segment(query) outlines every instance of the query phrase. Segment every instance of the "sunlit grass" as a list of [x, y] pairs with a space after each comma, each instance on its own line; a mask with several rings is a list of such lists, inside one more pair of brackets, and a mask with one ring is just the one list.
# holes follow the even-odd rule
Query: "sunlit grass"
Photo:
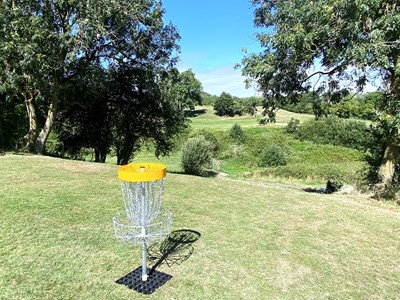
[[[195, 117], [191, 118], [191, 127], [195, 129], [227, 129], [231, 128], [234, 124], [238, 124], [244, 128], [249, 127], [260, 127], [257, 121], [263, 117], [260, 115], [261, 107], [258, 108], [259, 113], [255, 116], [250, 116], [222, 117], [216, 116], [212, 106], [203, 106], [201, 107], [196, 107], [197, 111], [202, 112]], [[314, 118], [314, 115], [299, 114], [286, 111], [282, 110], [278, 110], [276, 119], [276, 123], [265, 125], [270, 127], [287, 125], [286, 124], [293, 118], [299, 119], [302, 122], [306, 120]]]
[[376, 202], [359, 195], [323, 195], [306, 193], [298, 186], [283, 185], [218, 178], [204, 178], [168, 173], [164, 193], [164, 206], [174, 212], [174, 229], [191, 229], [201, 233], [200, 239], [193, 244], [194, 251], [191, 257], [179, 265], [161, 265], [160, 270], [174, 277], [151, 296], [144, 296], [114, 282], [115, 278], [121, 277], [140, 265], [140, 254], [138, 248], [127, 248], [114, 241], [111, 217], [123, 207], [118, 183], [117, 166], [57, 159], [47, 157], [6, 154], [0, 157], [0, 170], [2, 177], [0, 184], [0, 299], [247, 299], [396, 299], [400, 293], [400, 258], [397, 254], [400, 249], [400, 209], [390, 204]]

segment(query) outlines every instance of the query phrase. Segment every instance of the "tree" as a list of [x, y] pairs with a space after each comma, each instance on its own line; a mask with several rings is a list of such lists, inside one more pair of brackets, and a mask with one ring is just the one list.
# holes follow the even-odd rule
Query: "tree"
[[236, 115], [241, 115], [242, 113], [242, 109], [239, 104], [229, 93], [223, 92], [221, 94], [215, 102], [214, 106], [214, 110], [215, 110], [217, 115], [220, 116], [228, 116], [232, 117]]
[[255, 97], [249, 97], [251, 98], [244, 99], [244, 112], [249, 114], [250, 116], [254, 116], [256, 115], [258, 110], [257, 111], [257, 106], [259, 103], [259, 99]]
[[[160, 1], [154, 0], [133, 1], [125, 0], [75, 0], [63, 1], [49, 0], [45, 1], [5, 0], [0, 3], [0, 41], [2, 45], [0, 52], [0, 84], [10, 90], [20, 101], [25, 103], [29, 121], [29, 129], [25, 138], [27, 149], [42, 154], [45, 143], [52, 128], [66, 85], [90, 65], [95, 64], [104, 68], [120, 64], [144, 65], [150, 63], [158, 68], [172, 65], [176, 60], [172, 54], [178, 49], [174, 41], [179, 37], [175, 28], [171, 24], [164, 26], [162, 19], [163, 11]], [[44, 119], [40, 120], [40, 107], [45, 108]]]
[[6, 150], [15, 149], [19, 143], [19, 138], [27, 131], [24, 125], [25, 109], [24, 104], [19, 103], [14, 97], [7, 96], [7, 93], [0, 93], [0, 150]]
[[112, 142], [117, 154], [117, 164], [127, 164], [134, 153], [140, 149], [141, 141], [147, 140], [154, 143], [156, 156], [165, 155], [171, 152], [174, 145], [174, 137], [186, 127], [186, 120], [182, 111], [177, 109], [173, 98], [170, 92], [170, 88], [167, 74], [160, 78], [160, 73], [149, 64], [146, 68], [133, 68], [129, 66], [121, 66], [113, 71], [111, 75], [110, 105]]
[[66, 154], [73, 158], [79, 157], [80, 152], [84, 148], [89, 148], [93, 149], [96, 162], [105, 162], [108, 151], [112, 143], [111, 128], [111, 116], [109, 112], [109, 91], [108, 74], [101, 67], [91, 66], [82, 72], [68, 83], [64, 96], [68, 101], [64, 100], [58, 113], [54, 128], [57, 135], [57, 140], [61, 149], [55, 149], [58, 154], [62, 156]]
[[202, 105], [202, 86], [201, 82], [196, 79], [194, 74], [191, 69], [188, 70], [181, 73], [177, 73], [173, 81], [173, 89], [178, 107], [181, 110], [188, 108], [192, 110], [195, 108], [195, 105]]
[[400, 88], [400, 6], [397, 0], [367, 0], [363, 1], [345, 0], [318, 0], [314, 1], [292, 0], [251, 0], [255, 6], [255, 26], [269, 29], [257, 36], [265, 50], [261, 53], [248, 55], [242, 60], [243, 74], [256, 80], [266, 99], [269, 107], [273, 109], [276, 103], [282, 101], [296, 101], [301, 93], [313, 89], [320, 94], [325, 93], [332, 104], [339, 101], [352, 90], [361, 91], [373, 76], [381, 75], [382, 84], [381, 88], [387, 87], [387, 95], [385, 105], [381, 107], [381, 116], [380, 127], [385, 129], [383, 154], [379, 171], [382, 186], [390, 186], [393, 180], [400, 151], [400, 116], [399, 112]]

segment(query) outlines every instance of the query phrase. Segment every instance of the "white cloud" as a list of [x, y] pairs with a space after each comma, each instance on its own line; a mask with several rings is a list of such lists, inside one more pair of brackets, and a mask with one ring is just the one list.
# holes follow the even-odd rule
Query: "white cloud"
[[198, 80], [202, 83], [204, 91], [210, 94], [216, 95], [220, 95], [222, 92], [226, 92], [234, 96], [241, 97], [246, 97], [255, 96], [259, 94], [252, 86], [246, 90], [244, 80], [245, 82], [245, 77], [242, 76], [240, 70], [235, 70], [233, 65], [227, 65], [229, 66], [220, 67], [212, 70], [199, 72], [194, 71]]

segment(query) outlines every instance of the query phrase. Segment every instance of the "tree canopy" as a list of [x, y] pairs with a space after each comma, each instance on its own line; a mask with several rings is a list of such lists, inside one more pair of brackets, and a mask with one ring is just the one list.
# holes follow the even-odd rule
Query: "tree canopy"
[[399, 152], [400, 136], [399, 132], [400, 124], [399, 104], [400, 94], [400, 6], [397, 0], [317, 0], [313, 1], [295, 0], [251, 0], [255, 6], [255, 25], [264, 30], [256, 36], [264, 49], [260, 54], [248, 54], [242, 61], [243, 74], [255, 80], [265, 96], [264, 109], [271, 111], [277, 107], [277, 103], [297, 101], [299, 94], [311, 90], [320, 94], [324, 93], [332, 103], [339, 101], [351, 91], [361, 91], [368, 83], [379, 84], [379, 88], [387, 92], [386, 102], [380, 108], [380, 125], [385, 131], [379, 173], [381, 182], [386, 186], [392, 183]]
[[[163, 23], [163, 9], [159, 0], [130, 1], [126, 0], [96, 1], [92, 0], [44, 1], [6, 0], [0, 3], [0, 41], [2, 45], [0, 52], [0, 93], [10, 102], [25, 104], [27, 114], [26, 134], [24, 141], [27, 149], [41, 154], [59, 110], [63, 113], [60, 117], [70, 115], [69, 122], [64, 126], [78, 129], [77, 124], [89, 126], [88, 119], [95, 122], [91, 123], [92, 130], [80, 126], [80, 131], [72, 131], [86, 144], [100, 135], [95, 129], [105, 128], [103, 135], [108, 132], [111, 111], [117, 119], [124, 123], [113, 123], [113, 133], [122, 129], [117, 126], [127, 126], [124, 115], [130, 114], [141, 120], [140, 126], [145, 126], [143, 119], [155, 117], [154, 122], [144, 130], [131, 127], [140, 124], [130, 118], [132, 124], [128, 126], [137, 140], [144, 135], [152, 137], [157, 145], [167, 145], [166, 141], [172, 132], [171, 122], [183, 122], [182, 118], [173, 113], [169, 102], [173, 101], [166, 91], [164, 78], [170, 73], [177, 59], [179, 33], [173, 25]], [[136, 145], [131, 136], [124, 136], [120, 131], [119, 139], [127, 138], [120, 143], [133, 143], [133, 148], [118, 146], [121, 151], [121, 161], [126, 163]], [[80, 107], [86, 108], [72, 118], [73, 112], [68, 109]], [[140, 103], [146, 103], [146, 113], [142, 115]], [[110, 144], [103, 141], [101, 155]], [[93, 141], [91, 146], [100, 149], [98, 143]], [[162, 110], [154, 116], [148, 113]], [[162, 153], [167, 149], [156, 148]], [[136, 107], [131, 107], [130, 103], [136, 103]], [[95, 126], [101, 121], [103, 126]], [[129, 108], [137, 110], [129, 112]]]
[[179, 73], [177, 71], [172, 81], [172, 91], [176, 100], [179, 109], [184, 110], [182, 109], [188, 108], [194, 110], [196, 105], [202, 105], [202, 85], [200, 81], [195, 78], [195, 75], [191, 69]]

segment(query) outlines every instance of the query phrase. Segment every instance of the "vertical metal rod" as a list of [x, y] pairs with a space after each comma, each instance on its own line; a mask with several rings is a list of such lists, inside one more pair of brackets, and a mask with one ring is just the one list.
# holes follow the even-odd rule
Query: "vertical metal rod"
[[145, 182], [142, 182], [141, 184], [142, 188], [141, 199], [142, 212], [141, 210], [142, 216], [141, 224], [142, 226], [141, 230], [142, 240], [142, 281], [147, 281], [148, 276], [147, 271], [147, 250], [145, 236], [146, 238], [146, 226], [145, 228], [146, 222], [146, 213], [147, 209], [146, 192]]

